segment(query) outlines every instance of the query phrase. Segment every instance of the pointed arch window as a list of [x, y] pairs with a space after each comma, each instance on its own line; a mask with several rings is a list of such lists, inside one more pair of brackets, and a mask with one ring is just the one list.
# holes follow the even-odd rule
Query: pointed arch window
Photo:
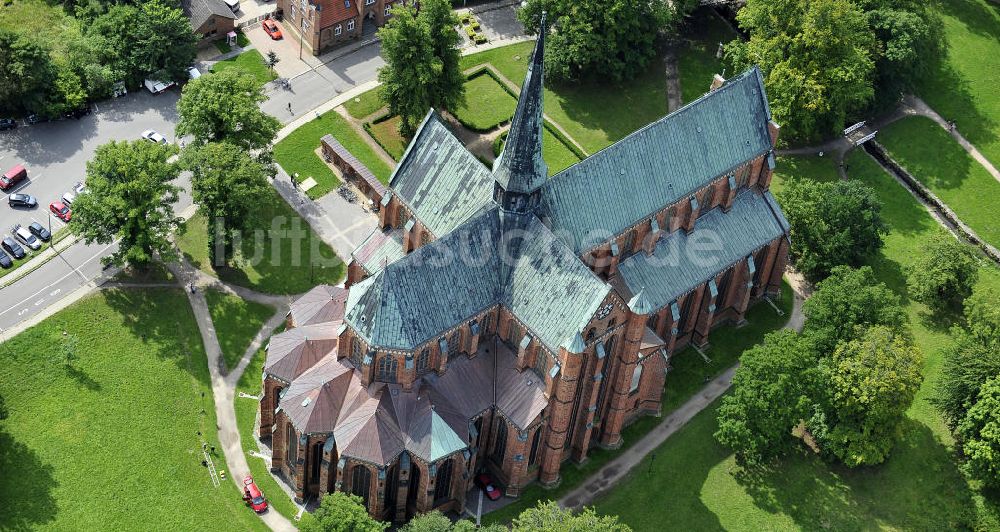
[[642, 364], [637, 364], [634, 369], [632, 377], [630, 386], [629, 393], [632, 394], [637, 392], [640, 384], [643, 368]]
[[352, 469], [352, 476], [351, 493], [360, 497], [363, 499], [365, 508], [369, 509], [369, 500], [371, 480], [371, 473], [367, 466], [357, 465]]
[[396, 383], [396, 375], [398, 363], [395, 357], [391, 355], [385, 355], [380, 360], [378, 365], [377, 380], [390, 383]]
[[453, 460], [448, 459], [438, 467], [435, 480], [434, 501], [434, 507], [446, 501], [451, 495], [451, 484], [453, 464]]
[[498, 418], [497, 423], [498, 425], [494, 442], [493, 457], [494, 461], [498, 464], [502, 464], [505, 456], [507, 439], [507, 427], [506, 423], [502, 418]]
[[537, 457], [537, 453], [543, 426], [539, 426], [536, 430], [532, 439], [529, 456], [529, 460], [528, 465], [531, 466], [535, 464]]
[[286, 444], [287, 442], [286, 458], [289, 466], [294, 468], [297, 460], [298, 440], [296, 436], [295, 430], [291, 423], [288, 423], [286, 429]]
[[417, 359], [416, 366], [417, 372], [421, 373], [427, 370], [429, 366], [429, 362], [430, 354], [429, 349], [424, 348], [420, 353]]

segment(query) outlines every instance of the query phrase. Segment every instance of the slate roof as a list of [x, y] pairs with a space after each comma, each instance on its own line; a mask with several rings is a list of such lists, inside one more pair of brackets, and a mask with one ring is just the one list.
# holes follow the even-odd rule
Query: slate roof
[[318, 285], [291, 304], [289, 314], [292, 319], [292, 323], [297, 327], [321, 323], [342, 321], [348, 292], [345, 288], [338, 286]]
[[488, 169], [449, 131], [433, 108], [428, 112], [390, 179], [390, 186], [393, 191], [434, 236], [440, 237], [454, 229], [485, 207], [492, 204], [493, 179]]
[[609, 147], [552, 177], [543, 189], [541, 216], [557, 234], [565, 234], [569, 244], [578, 254], [635, 224], [635, 223], [699, 189], [715, 178], [772, 149], [771, 140], [767, 129], [770, 113], [759, 70], [755, 67], [671, 114], [635, 132]]
[[182, 10], [189, 19], [192, 29], [196, 31], [200, 29], [212, 16], [217, 16], [234, 20], [237, 18], [231, 9], [220, 0], [181, 0], [181, 6]]
[[[787, 232], [787, 223], [782, 216], [776, 216], [776, 203], [770, 193], [760, 194], [748, 188], [735, 198], [731, 210], [727, 213], [718, 207], [704, 214], [698, 219], [693, 232], [689, 235], [682, 229], [660, 239], [652, 255], [638, 253], [620, 263], [618, 270], [626, 289], [633, 293], [641, 289], [653, 309], [660, 309], [685, 293], [705, 282], [726, 267]], [[691, 247], [693, 242], [700, 242], [696, 247]], [[705, 244], [718, 242], [718, 246]]]

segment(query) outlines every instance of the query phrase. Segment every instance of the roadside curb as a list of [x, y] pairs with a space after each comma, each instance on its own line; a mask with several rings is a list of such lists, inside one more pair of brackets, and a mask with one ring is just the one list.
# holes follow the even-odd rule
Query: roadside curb
[[[77, 237], [75, 234], [69, 233], [69, 236], [57, 240], [48, 247], [4, 277], [0, 278], [0, 289], [10, 285], [41, 267], [57, 256], [59, 252], [68, 248], [77, 241]], [[56, 246], [64, 242], [67, 243], [57, 250]]]

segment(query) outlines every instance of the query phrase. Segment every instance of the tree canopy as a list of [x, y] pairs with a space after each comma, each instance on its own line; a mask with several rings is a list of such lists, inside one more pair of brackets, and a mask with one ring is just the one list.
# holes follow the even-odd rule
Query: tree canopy
[[962, 303], [972, 292], [978, 277], [979, 263], [971, 247], [942, 232], [927, 242], [922, 248], [916, 259], [907, 269], [907, 291], [910, 297], [925, 304], [935, 312], [949, 312], [961, 308]]
[[323, 495], [319, 507], [312, 513], [305, 513], [299, 524], [299, 529], [303, 532], [382, 532], [389, 527], [389, 523], [384, 523], [374, 519], [369, 514], [360, 496], [336, 491]]
[[631, 528], [619, 521], [617, 516], [601, 516], [596, 513], [593, 508], [585, 508], [579, 512], [575, 513], [571, 510], [562, 508], [554, 501], [540, 501], [535, 507], [524, 510], [519, 516], [513, 519], [512, 532], [574, 532], [578, 531], [599, 532], [630, 532]]
[[178, 197], [179, 188], [171, 183], [180, 174], [178, 165], [167, 160], [175, 152], [172, 147], [140, 140], [129, 142], [112, 141], [97, 148], [92, 160], [87, 163], [87, 185], [90, 191], [79, 195], [73, 203], [72, 230], [88, 243], [97, 242], [105, 245], [118, 239], [118, 249], [105, 261], [118, 265], [130, 264], [141, 269], [154, 259], [154, 252], [166, 257], [172, 256], [172, 248], [169, 237], [178, 224], [172, 208]]
[[983, 290], [975, 293], [965, 301], [965, 325], [953, 327], [952, 336], [955, 340], [944, 348], [941, 377], [937, 384], [934, 401], [950, 427], [955, 428], [965, 417], [970, 407], [974, 405], [982, 385], [990, 378], [1000, 374], [1000, 294], [993, 290]]
[[269, 154], [269, 147], [280, 127], [280, 121], [260, 110], [259, 104], [267, 99], [262, 87], [250, 74], [236, 69], [228, 69], [202, 76], [184, 86], [178, 105], [180, 119], [175, 130], [178, 136], [193, 135], [195, 144], [204, 144], [210, 142], [226, 142], [247, 151], [262, 150]]
[[36, 112], [41, 111], [46, 102], [49, 88], [55, 75], [55, 69], [51, 61], [48, 49], [28, 38], [0, 28], [0, 50], [4, 50], [0, 57], [0, 72], [4, 73], [4, 79], [0, 86], [0, 110], [11, 112]]
[[996, 488], [1000, 486], [1000, 374], [986, 381], [980, 389], [975, 403], [968, 411], [965, 417], [959, 424], [956, 432], [961, 440], [963, 459], [962, 469], [971, 477], [980, 481], [987, 486]]
[[871, 254], [883, 246], [882, 237], [888, 230], [881, 216], [881, 203], [872, 189], [855, 181], [818, 182], [805, 179], [791, 179], [781, 193], [781, 204], [789, 222], [792, 245], [789, 254], [797, 268], [809, 279], [815, 282], [827, 276], [836, 265], [859, 266]]
[[402, 532], [472, 532], [476, 531], [497, 532], [507, 532], [507, 528], [502, 525], [496, 524], [484, 525], [477, 528], [474, 522], [467, 519], [461, 519], [455, 522], [437, 510], [416, 516], [404, 525], [401, 529]]

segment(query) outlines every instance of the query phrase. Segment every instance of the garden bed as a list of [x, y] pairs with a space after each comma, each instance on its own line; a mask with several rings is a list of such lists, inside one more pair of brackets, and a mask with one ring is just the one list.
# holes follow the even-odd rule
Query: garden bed
[[473, 74], [465, 84], [465, 103], [457, 108], [454, 113], [455, 117], [466, 127], [477, 132], [487, 132], [510, 121], [513, 117], [517, 101], [498, 80], [494, 79], [487, 68]]

